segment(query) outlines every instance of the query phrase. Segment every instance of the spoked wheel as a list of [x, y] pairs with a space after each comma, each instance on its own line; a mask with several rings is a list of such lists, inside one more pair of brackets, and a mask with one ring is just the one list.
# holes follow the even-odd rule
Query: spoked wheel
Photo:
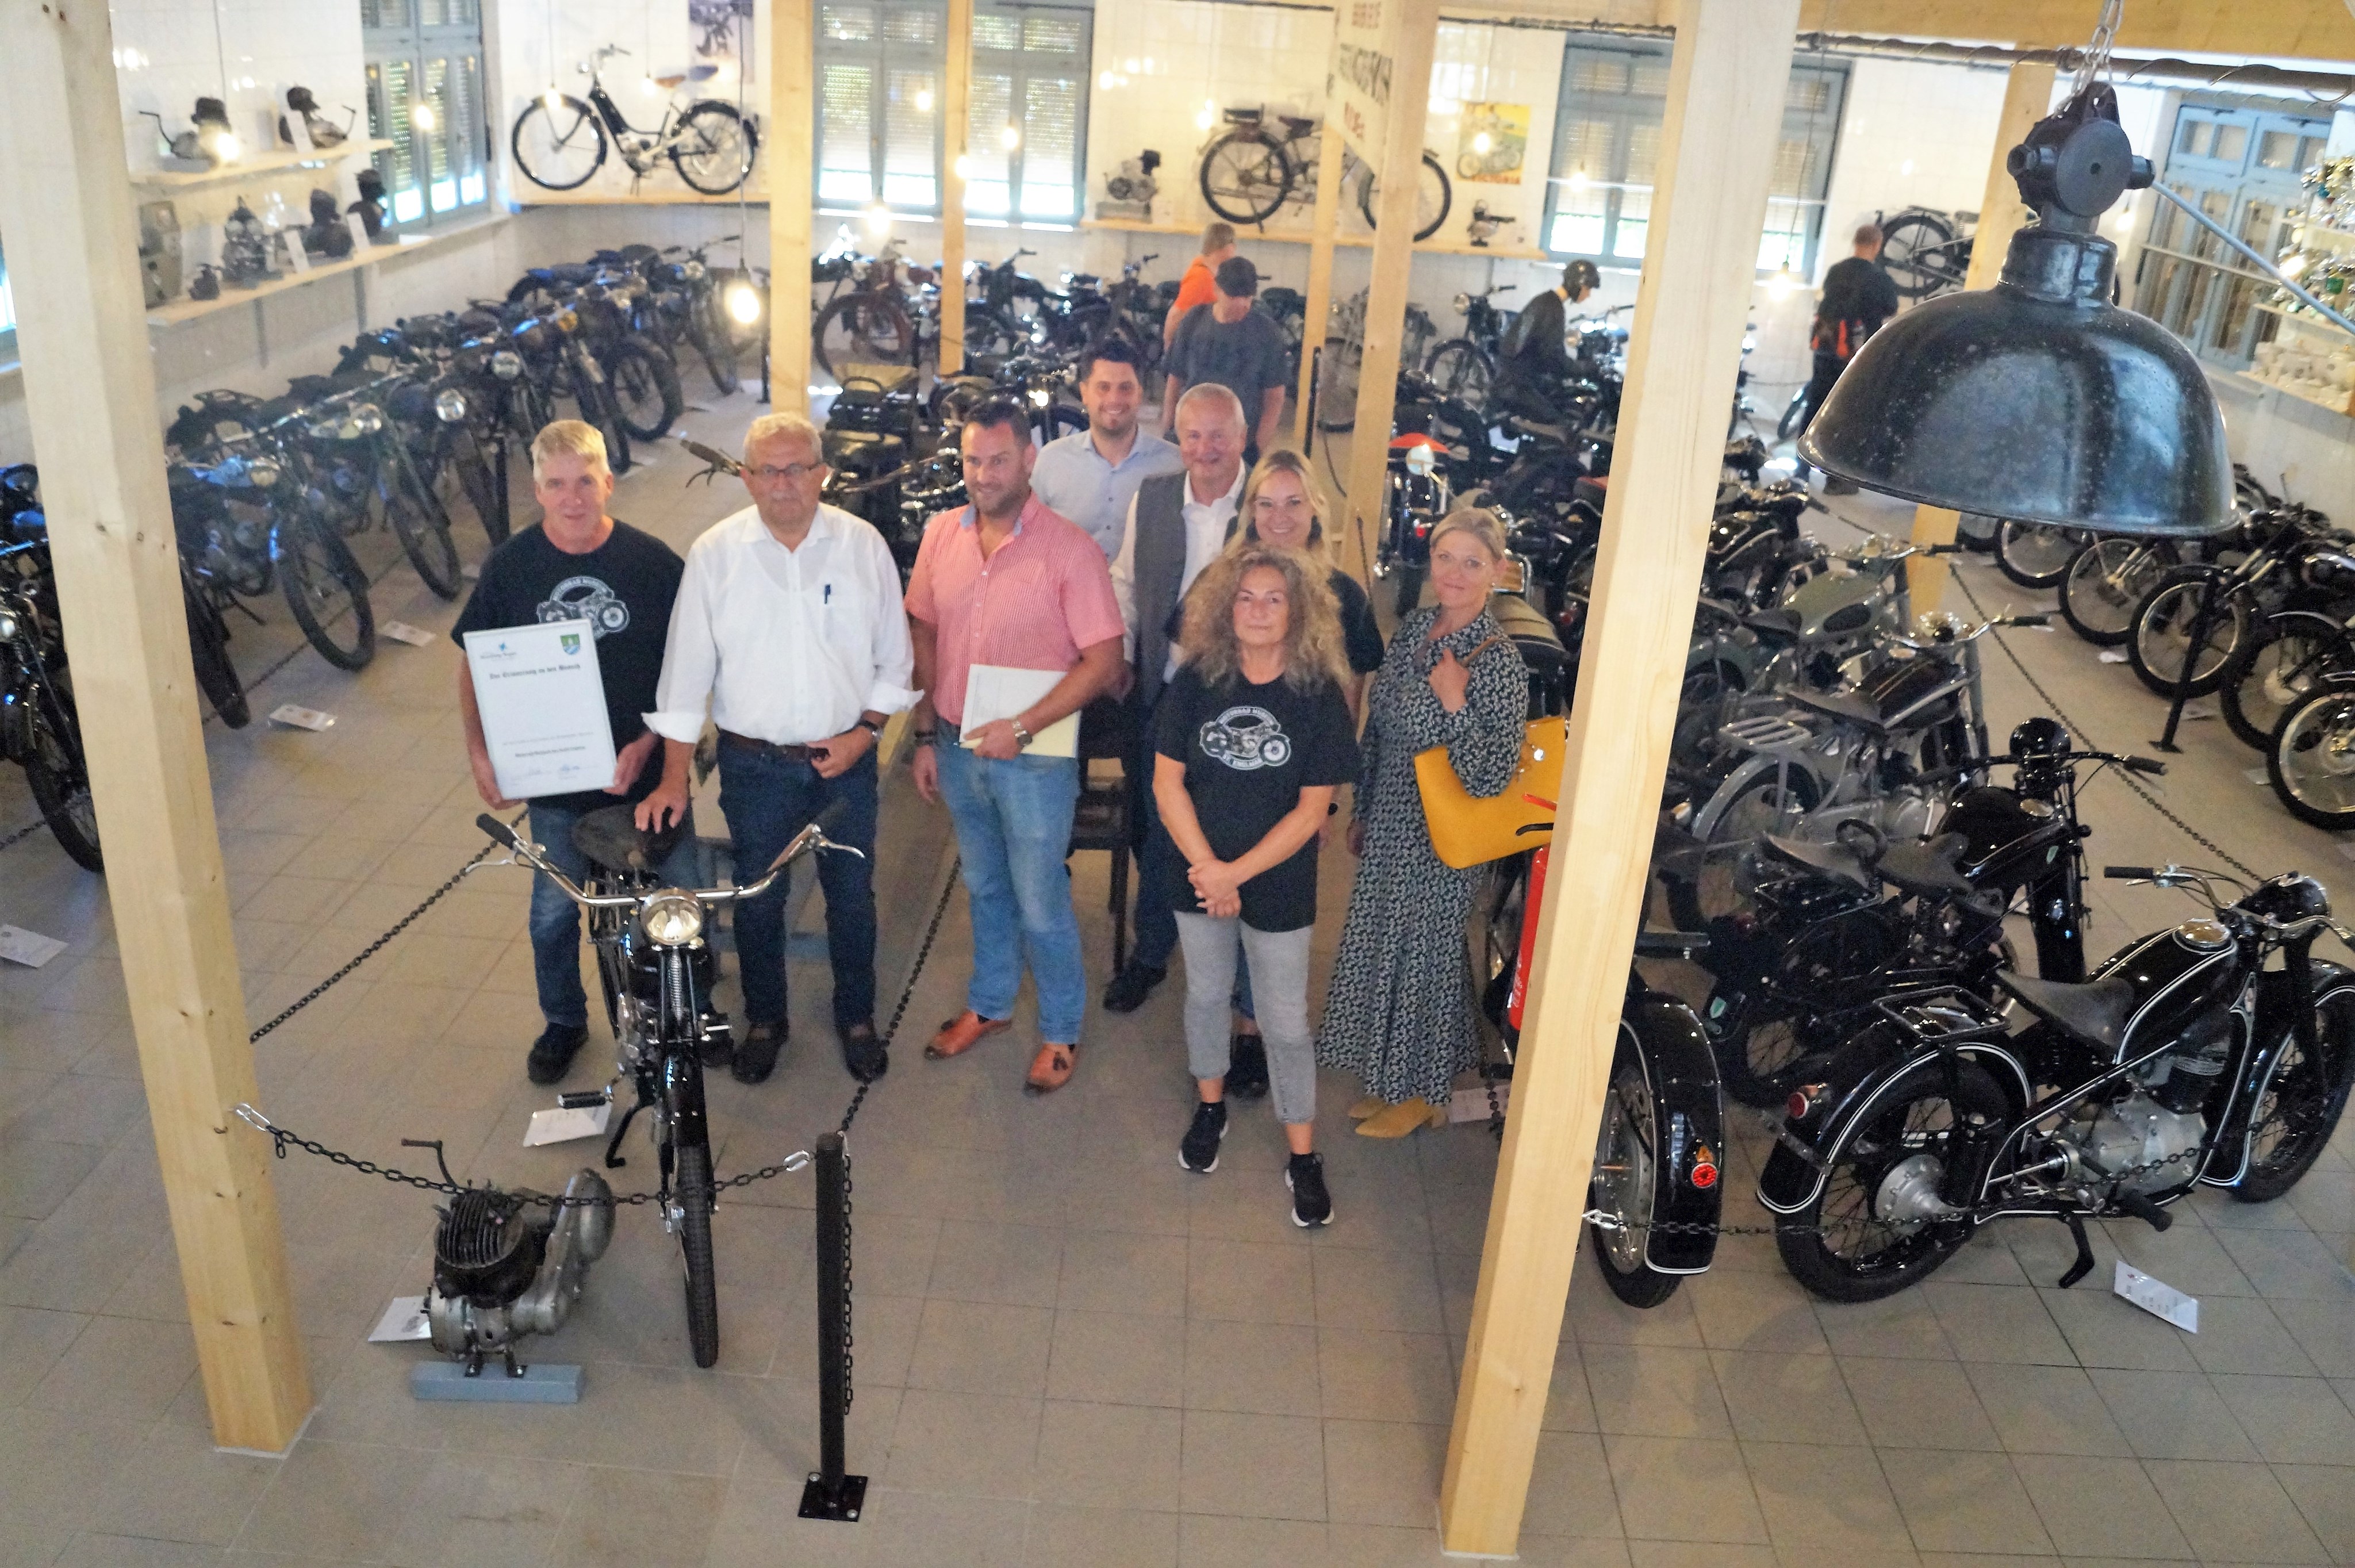
[[295, 621], [319, 653], [337, 667], [356, 671], [367, 667], [375, 652], [375, 628], [367, 577], [346, 544], [323, 528], [305, 520], [275, 530], [273, 541], [279, 581]]
[[380, 481], [380, 501], [403, 550], [427, 587], [442, 600], [454, 600], [463, 583], [462, 566], [449, 518], [438, 497], [421, 483], [403, 453], [390, 459], [390, 469]]
[[1828, 1000], [1834, 988], [1878, 970], [1896, 957], [1898, 944], [1884, 922], [1860, 911], [1858, 917], [1823, 922], [1789, 944], [1766, 978], [1717, 985], [1702, 1013], [1725, 1092], [1741, 1104], [1761, 1109], [1782, 1105], [1827, 1043], [1821, 1017], [1799, 998]]
[[184, 608], [189, 629], [193, 669], [197, 685], [226, 728], [240, 729], [250, 722], [250, 702], [227, 646], [229, 633], [223, 617], [204, 589], [184, 577]]
[[2002, 519], [1977, 513], [1963, 513], [1958, 516], [1955, 541], [1980, 554], [1990, 554], [1996, 549]]
[[2252, 1203], [2269, 1201], [2286, 1194], [2310, 1168], [2334, 1134], [2355, 1079], [2355, 991], [2339, 990], [2326, 997], [2316, 1008], [2317, 1052], [2310, 1054], [2292, 1035], [2251, 1115], [2250, 1164], [2240, 1181], [2228, 1189], [2233, 1200]]
[[669, 155], [683, 180], [695, 190], [707, 195], [720, 195], [735, 189], [749, 175], [754, 160], [756, 134], [733, 106], [708, 100], [692, 107], [680, 123], [680, 139], [672, 145]]
[[511, 132], [511, 148], [519, 169], [536, 184], [551, 190], [571, 190], [586, 183], [602, 165], [610, 149], [607, 135], [596, 112], [584, 101], [566, 95], [544, 96], [534, 101], [517, 118]]
[[619, 415], [634, 439], [650, 442], [661, 440], [684, 411], [685, 402], [677, 368], [669, 358], [641, 340], [627, 338], [615, 345], [608, 356], [608, 378]]
[[1751, 778], [1699, 835], [1709, 848], [1691, 877], [1673, 876], [1664, 878], [1671, 913], [1679, 930], [1704, 931], [1712, 918], [1732, 914], [1748, 906], [1742, 863], [1753, 851], [1749, 848], [1761, 834], [1784, 829], [1793, 816], [1811, 809], [1816, 803], [1813, 781], [1795, 770], [1785, 783], [1768, 770]]
[[2278, 798], [2291, 814], [2309, 825], [2333, 829], [2355, 828], [2355, 692], [2327, 692], [2293, 709], [2275, 731], [2267, 753], [2267, 777]]
[[704, 361], [716, 390], [722, 396], [734, 394], [741, 387], [737, 346], [730, 333], [717, 291], [707, 292], [696, 304], [690, 333], [690, 340]]
[[1261, 225], [1279, 210], [1289, 195], [1297, 175], [1281, 144], [1271, 133], [1255, 129], [1240, 129], [1225, 134], [1210, 146], [1199, 169], [1199, 184], [1206, 204], [1220, 217], [1233, 224]]
[[2215, 692], [2235, 651], [2250, 633], [2250, 609], [2240, 594], [2232, 594], [2211, 612], [2200, 647], [2194, 653], [2190, 645], [2211, 579], [2203, 574], [2189, 573], [2164, 580], [2138, 605], [2127, 647], [2131, 667], [2150, 691], [2171, 699], [2179, 690], [2193, 698]]
[[2293, 624], [2287, 629], [2260, 628], [2237, 653], [2221, 686], [2220, 707], [2232, 732], [2246, 744], [2262, 751], [2267, 749], [2283, 717], [2318, 689], [2324, 671], [2331, 667], [2340, 645], [2339, 639], [2318, 636], [2315, 630]]
[[1916, 1283], [1945, 1262], [1972, 1234], [1969, 1221], [1948, 1211], [1936, 1195], [1949, 1158], [1970, 1157], [1965, 1139], [1977, 1126], [2004, 1117], [2008, 1104], [1993, 1079], [1974, 1061], [1958, 1065], [1951, 1092], [1944, 1067], [1934, 1061], [1913, 1069], [1879, 1094], [1861, 1120], [1840, 1133], [1814, 1202], [1789, 1217], [1776, 1244], [1787, 1268], [1806, 1289], [1828, 1300], [1856, 1303], [1886, 1297]]
[[858, 364], [901, 364], [912, 362], [916, 336], [914, 324], [900, 303], [873, 293], [846, 294], [829, 304], [813, 326], [813, 348], [822, 368], [838, 382], [847, 367]]
[[[36, 709], [31, 721], [31, 748], [23, 763], [27, 781], [38, 810], [66, 854], [84, 869], [101, 873], [104, 869], [94, 808], [87, 773], [65, 738], [53, 730], [49, 716]], [[70, 703], [59, 693], [67, 724], [74, 722]]]
[[1346, 432], [1354, 427], [1364, 346], [1361, 338], [1353, 336], [1337, 340], [1328, 338], [1320, 360], [1316, 413], [1318, 430], [1328, 432]]
[[[1658, 1177], [1659, 1124], [1657, 1107], [1640, 1056], [1623, 1023], [1602, 1115], [1589, 1194], [1590, 1208], [1625, 1221], [1646, 1224], [1652, 1220]], [[1648, 1231], [1627, 1228], [1608, 1228], [1589, 1224], [1589, 1239], [1605, 1284], [1619, 1300], [1642, 1309], [1659, 1306], [1675, 1292], [1682, 1276], [1655, 1271], [1646, 1263]]]
[[2172, 564], [2160, 551], [2145, 542], [2125, 538], [2099, 539], [2081, 549], [2068, 564], [2059, 586], [2059, 603], [2064, 618], [2082, 638], [2099, 646], [2118, 646], [2130, 635], [2135, 609]]
[[1996, 555], [1999, 569], [2014, 582], [2031, 590], [2049, 590], [2058, 586], [2077, 552], [2092, 537], [2083, 530], [2009, 520], [2002, 521], [1996, 539]]
[[718, 1361], [719, 1336], [711, 1228], [714, 1191], [709, 1147], [694, 1145], [678, 1148], [673, 1197], [679, 1207], [679, 1233], [683, 1254], [686, 1300], [692, 1352], [697, 1366], [709, 1369]]
[[1961, 282], [1961, 270], [1955, 266], [1948, 249], [1955, 236], [1945, 222], [1924, 212], [1901, 215], [1885, 225], [1879, 262], [1900, 294], [1909, 300], [1920, 300]]
[[[1452, 184], [1435, 156], [1425, 151], [1420, 163], [1414, 240], [1429, 239], [1444, 222], [1452, 205]], [[1379, 180], [1370, 167], [1360, 177], [1358, 195], [1360, 212], [1369, 229], [1378, 227], [1376, 215], [1379, 208]]]
[[1483, 406], [1493, 379], [1493, 368], [1487, 354], [1467, 337], [1448, 340], [1433, 349], [1425, 364], [1424, 372], [1447, 396], [1476, 407]]

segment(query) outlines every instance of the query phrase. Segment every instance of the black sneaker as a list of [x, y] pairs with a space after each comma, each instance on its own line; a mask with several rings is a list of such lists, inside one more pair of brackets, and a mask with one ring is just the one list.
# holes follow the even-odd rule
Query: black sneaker
[[755, 1084], [764, 1082], [773, 1071], [780, 1052], [789, 1035], [788, 1024], [780, 1022], [751, 1024], [743, 1040], [735, 1047], [732, 1064], [732, 1075], [740, 1083]]
[[1198, 1104], [1192, 1123], [1181, 1142], [1178, 1158], [1182, 1168], [1208, 1175], [1217, 1169], [1220, 1144], [1227, 1130], [1228, 1120], [1223, 1102]]
[[1266, 1056], [1262, 1036], [1238, 1033], [1231, 1037], [1230, 1068], [1224, 1080], [1227, 1095], [1249, 1101], [1263, 1098], [1269, 1092], [1270, 1086]]
[[1108, 984], [1103, 995], [1102, 1004], [1108, 1012], [1131, 1013], [1144, 1003], [1156, 987], [1167, 977], [1167, 967], [1149, 966], [1132, 960]]
[[1291, 1155], [1284, 1179], [1293, 1197], [1292, 1216], [1295, 1225], [1304, 1228], [1322, 1226], [1330, 1222], [1333, 1211], [1331, 1200], [1325, 1180], [1321, 1157], [1314, 1153]]
[[856, 1080], [863, 1083], [870, 1083], [885, 1074], [889, 1062], [887, 1048], [877, 1036], [871, 1022], [859, 1022], [838, 1031], [845, 1067]]
[[589, 1031], [585, 1026], [569, 1026], [549, 1023], [530, 1049], [527, 1062], [527, 1076], [534, 1084], [550, 1085], [560, 1082], [566, 1075], [573, 1060], [587, 1040]]

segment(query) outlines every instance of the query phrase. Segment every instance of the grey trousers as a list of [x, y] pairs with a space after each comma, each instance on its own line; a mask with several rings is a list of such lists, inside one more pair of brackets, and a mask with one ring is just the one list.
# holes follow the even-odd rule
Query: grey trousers
[[1252, 977], [1253, 1000], [1267, 1055], [1273, 1098], [1278, 1118], [1286, 1125], [1314, 1122], [1316, 1104], [1316, 1063], [1307, 1008], [1308, 969], [1313, 927], [1275, 933], [1259, 932], [1237, 919], [1179, 912], [1176, 916], [1187, 972], [1185, 1019], [1189, 1070], [1197, 1079], [1221, 1077], [1230, 1066], [1230, 1003], [1235, 978], [1238, 938]]

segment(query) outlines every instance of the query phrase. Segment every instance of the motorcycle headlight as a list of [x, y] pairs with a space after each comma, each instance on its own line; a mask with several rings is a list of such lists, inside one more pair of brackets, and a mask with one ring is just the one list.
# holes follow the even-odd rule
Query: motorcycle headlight
[[257, 488], [267, 489], [274, 488], [280, 482], [282, 475], [276, 464], [265, 460], [253, 460], [246, 465], [246, 475], [251, 485]]
[[464, 394], [456, 389], [445, 389], [435, 396], [434, 408], [437, 417], [444, 422], [454, 423], [464, 421], [467, 413], [467, 404]]
[[1458, 315], [1468, 315], [1471, 300], [1467, 293], [1459, 292], [1453, 299], [1453, 307]]
[[355, 407], [346, 423], [357, 434], [372, 434], [382, 431], [386, 421], [382, 410], [373, 404], [363, 404]]
[[661, 946], [676, 947], [688, 944], [699, 938], [703, 926], [703, 912], [700, 903], [691, 894], [677, 890], [666, 890], [648, 898], [641, 907], [641, 924], [650, 941]]
[[20, 624], [15, 614], [5, 610], [0, 610], [0, 643], [13, 642], [19, 636]]
[[702, 261], [689, 260], [684, 263], [681, 270], [683, 276], [691, 281], [698, 281], [708, 276], [708, 268]]
[[324, 441], [334, 441], [343, 439], [344, 427], [341, 421], [332, 419], [313, 422], [307, 428], [307, 433], [314, 439]]
[[1049, 406], [1051, 400], [1051, 392], [1045, 389], [1032, 389], [1028, 394], [1029, 400], [1033, 406], [1043, 409]]
[[504, 380], [514, 380], [523, 376], [525, 366], [522, 357], [516, 351], [502, 349], [492, 353], [489, 363], [493, 376]]

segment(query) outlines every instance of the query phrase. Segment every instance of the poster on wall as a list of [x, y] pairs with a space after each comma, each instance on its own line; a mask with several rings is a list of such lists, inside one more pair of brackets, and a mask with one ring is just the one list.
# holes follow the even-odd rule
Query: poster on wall
[[1328, 125], [1338, 128], [1348, 147], [1368, 165], [1379, 170], [1385, 140], [1394, 51], [1392, 36], [1399, 0], [1340, 0], [1336, 11], [1334, 56], [1327, 83]]
[[1492, 102], [1476, 102], [1464, 104], [1455, 173], [1464, 181], [1518, 185], [1526, 158], [1531, 112], [1530, 105]]
[[693, 65], [714, 67], [711, 82], [732, 84], [740, 79], [748, 86], [756, 79], [751, 62], [754, 0], [688, 0], [687, 10], [694, 53]]

